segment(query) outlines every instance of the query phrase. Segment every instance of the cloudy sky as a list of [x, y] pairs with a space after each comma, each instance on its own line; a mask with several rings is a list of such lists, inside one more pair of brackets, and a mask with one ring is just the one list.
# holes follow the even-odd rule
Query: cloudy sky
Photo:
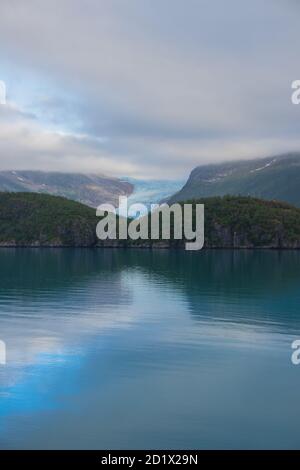
[[94, 172], [156, 178], [185, 178], [197, 164], [232, 159], [251, 158], [300, 149], [300, 107], [291, 104], [291, 82], [300, 78], [299, 54], [300, 36], [300, 6], [296, 0], [140, 0], [0, 0], [0, 79], [5, 82], [7, 90], [7, 105], [0, 105], [0, 169], [34, 169]]

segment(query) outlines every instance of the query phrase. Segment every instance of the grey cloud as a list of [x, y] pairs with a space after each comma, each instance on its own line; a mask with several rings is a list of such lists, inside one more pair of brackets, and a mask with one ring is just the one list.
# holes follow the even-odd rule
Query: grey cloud
[[[71, 103], [68, 99], [46, 100], [39, 104], [41, 111], [56, 125], [70, 125], [70, 132], [86, 134], [88, 138], [82, 139], [60, 136], [59, 161], [52, 147], [47, 154], [47, 165], [54, 168], [71, 169], [79, 166], [79, 157], [88, 171], [96, 170], [117, 173], [127, 170], [136, 175], [160, 175], [164, 169], [170, 176], [181, 176], [201, 162], [262, 155], [299, 148], [298, 129], [300, 110], [292, 106], [290, 100], [290, 84], [297, 76], [298, 51], [296, 46], [300, 38], [298, 9], [290, 2], [272, 0], [245, 2], [238, 0], [191, 0], [184, 2], [177, 0], [53, 0], [18, 2], [2, 0], [0, 8], [0, 50], [7, 60], [31, 68], [39, 77], [49, 76], [67, 92], [71, 90], [78, 98]], [[35, 152], [37, 165], [44, 166], [46, 161]]]

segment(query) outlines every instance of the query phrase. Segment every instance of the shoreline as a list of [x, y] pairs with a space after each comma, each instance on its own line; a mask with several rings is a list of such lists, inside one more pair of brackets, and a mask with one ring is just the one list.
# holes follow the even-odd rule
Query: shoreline
[[64, 249], [83, 249], [96, 250], [100, 249], [127, 250], [140, 250], [159, 251], [163, 250], [174, 251], [184, 251], [193, 253], [197, 252], [214, 250], [217, 251], [221, 250], [232, 251], [300, 251], [300, 247], [290, 247], [254, 246], [238, 246], [234, 247], [226, 246], [212, 246], [204, 247], [200, 250], [186, 250], [184, 246], [156, 246], [134, 245], [123, 246], [107, 245], [100, 246], [70, 245], [48, 245], [26, 244], [27, 245], [19, 244], [0, 244], [0, 249]]

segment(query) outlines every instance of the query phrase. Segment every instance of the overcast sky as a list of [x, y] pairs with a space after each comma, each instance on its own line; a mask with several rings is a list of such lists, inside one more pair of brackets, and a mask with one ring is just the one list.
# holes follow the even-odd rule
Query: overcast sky
[[300, 107], [291, 104], [291, 82], [300, 78], [299, 52], [300, 40], [300, 8], [296, 0], [25, 0], [0, 0], [0, 79], [7, 84], [7, 105], [0, 105], [0, 169], [33, 169], [79, 171], [157, 178], [185, 178], [197, 164], [233, 159], [251, 158], [300, 149]]

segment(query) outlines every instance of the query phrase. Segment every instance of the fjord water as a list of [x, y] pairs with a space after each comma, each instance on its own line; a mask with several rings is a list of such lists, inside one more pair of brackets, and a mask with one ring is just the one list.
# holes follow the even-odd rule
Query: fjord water
[[7, 365], [0, 365], [0, 448], [5, 449], [43, 449], [210, 448], [299, 448], [300, 405], [300, 367], [291, 363], [291, 341], [300, 338], [300, 252], [205, 251], [196, 253], [180, 251], [57, 249], [1, 249], [0, 254], [0, 338], [7, 343]]

